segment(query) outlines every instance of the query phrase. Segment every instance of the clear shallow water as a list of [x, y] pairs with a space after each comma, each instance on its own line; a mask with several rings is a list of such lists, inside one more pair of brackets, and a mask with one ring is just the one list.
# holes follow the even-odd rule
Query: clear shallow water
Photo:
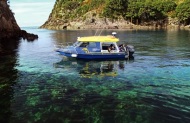
[[[134, 45], [136, 50], [134, 55], [134, 59], [129, 60], [111, 61], [84, 61], [64, 58], [53, 51], [53, 45], [64, 42], [73, 41], [79, 36], [94, 35], [96, 31], [54, 31], [31, 28], [26, 28], [27, 32], [36, 33], [41, 37], [37, 41], [29, 42], [22, 40], [14, 44], [9, 41], [0, 45], [2, 50], [7, 51], [6, 55], [0, 56], [0, 121], [5, 122], [14, 122], [18, 123], [27, 122], [54, 122], [77, 123], [110, 123], [114, 122], [119, 123], [124, 123], [128, 122], [133, 123], [186, 123], [190, 122], [190, 92], [190, 64], [189, 60], [190, 56], [190, 31], [117, 31], [119, 37], [123, 43], [128, 43]], [[103, 31], [103, 34], [111, 34], [112, 31]]]

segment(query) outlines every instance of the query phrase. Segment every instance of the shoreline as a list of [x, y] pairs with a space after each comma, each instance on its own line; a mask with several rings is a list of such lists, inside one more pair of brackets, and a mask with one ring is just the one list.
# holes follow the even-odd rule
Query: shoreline
[[175, 25], [168, 25], [167, 27], [163, 27], [147, 26], [133, 25], [129, 25], [124, 28], [111, 28], [105, 27], [99, 28], [101, 27], [97, 28], [93, 27], [95, 28], [87, 28], [89, 27], [85, 28], [79, 28], [81, 29], [76, 28], [62, 29], [57, 27], [57, 28], [52, 26], [42, 27], [41, 26], [36, 28], [41, 29], [56, 30], [189, 30], [190, 32], [190, 25], [185, 26]]

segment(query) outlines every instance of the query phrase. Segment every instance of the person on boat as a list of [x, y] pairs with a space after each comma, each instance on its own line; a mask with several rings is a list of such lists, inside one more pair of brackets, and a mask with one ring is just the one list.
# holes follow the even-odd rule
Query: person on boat
[[125, 46], [126, 45], [123, 44], [119, 45], [119, 51], [121, 52], [125, 52], [126, 50]]
[[110, 51], [115, 50], [115, 48], [113, 44], [111, 44], [108, 48], [108, 52], [112, 52]]

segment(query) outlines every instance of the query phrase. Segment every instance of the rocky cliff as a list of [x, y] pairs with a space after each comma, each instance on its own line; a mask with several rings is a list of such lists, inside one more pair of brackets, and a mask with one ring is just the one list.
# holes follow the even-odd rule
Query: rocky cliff
[[38, 38], [38, 36], [33, 34], [30, 34], [23, 30], [21, 30], [16, 21], [14, 17], [14, 15], [12, 11], [10, 10], [9, 5], [9, 1], [7, 0], [0, 0], [0, 41], [2, 41], [9, 38], [19, 38], [21, 37], [28, 40], [33, 40], [37, 38]]
[[13, 14], [9, 8], [9, 6], [7, 0], [1, 0], [0, 3], [0, 24], [1, 22], [0, 30], [16, 31], [20, 30], [19, 26], [18, 26], [14, 17]]
[[20, 30], [19, 26], [17, 24], [13, 14], [9, 7], [7, 0], [0, 0], [0, 25], [1, 37], [3, 36], [2, 33], [5, 32], [16, 32]]

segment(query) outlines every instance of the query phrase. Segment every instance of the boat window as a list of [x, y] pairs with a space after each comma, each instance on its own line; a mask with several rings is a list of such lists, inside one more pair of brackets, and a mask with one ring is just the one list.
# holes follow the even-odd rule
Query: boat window
[[87, 47], [89, 44], [89, 42], [84, 42], [79, 46], [82, 47]]
[[88, 46], [90, 48], [96, 48], [97, 46], [96, 47], [96, 42], [90, 42]]
[[102, 43], [102, 50], [108, 50], [108, 47], [113, 43]]

